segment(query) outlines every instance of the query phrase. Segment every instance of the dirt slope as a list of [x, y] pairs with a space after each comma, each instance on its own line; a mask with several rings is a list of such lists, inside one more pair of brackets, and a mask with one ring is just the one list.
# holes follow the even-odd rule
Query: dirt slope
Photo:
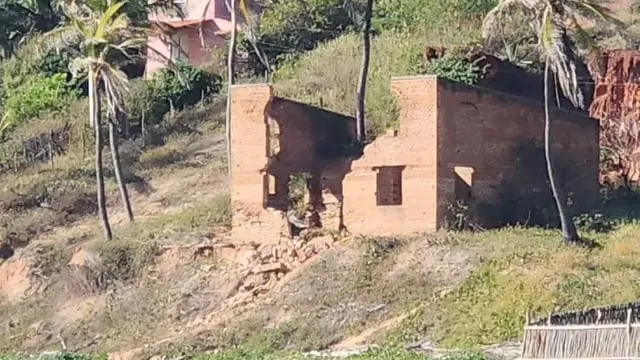
[[[342, 342], [342, 346], [364, 343], [380, 331], [385, 331], [419, 302], [437, 295], [459, 283], [468, 273], [475, 260], [470, 254], [449, 244], [435, 244], [431, 238], [380, 241], [363, 241], [359, 239], [334, 239], [325, 235], [292, 246], [305, 254], [286, 269], [272, 268], [277, 261], [256, 244], [233, 247], [227, 245], [228, 229], [206, 225], [216, 210], [204, 205], [216, 202], [225, 190], [224, 172], [219, 169], [223, 146], [217, 137], [200, 137], [189, 144], [184, 163], [192, 165], [174, 167], [149, 180], [145, 191], [132, 190], [132, 198], [137, 219], [135, 225], [129, 225], [119, 207], [114, 205], [109, 210], [118, 240], [106, 245], [99, 240], [99, 226], [92, 216], [66, 226], [55, 228], [32, 241], [0, 266], [0, 311], [6, 315], [0, 318], [0, 351], [40, 351], [65, 347], [80, 351], [109, 351], [115, 358], [138, 356], [188, 345], [216, 347], [268, 337], [288, 339], [286, 346], [301, 349], [321, 349]], [[132, 276], [108, 278], [103, 274], [118, 274], [124, 268]], [[114, 257], [114, 264], [104, 262]]]

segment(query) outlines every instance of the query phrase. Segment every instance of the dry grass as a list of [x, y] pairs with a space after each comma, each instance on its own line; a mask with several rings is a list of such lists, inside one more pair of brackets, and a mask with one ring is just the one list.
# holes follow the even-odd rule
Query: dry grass
[[[607, 235], [587, 234], [603, 245], [602, 249], [589, 250], [562, 246], [556, 232], [531, 229], [514, 229], [490, 232], [473, 236], [464, 246], [472, 249], [482, 260], [482, 264], [452, 293], [428, 305], [432, 310], [415, 315], [396, 331], [394, 340], [409, 340], [427, 334], [446, 345], [468, 347], [519, 339], [522, 335], [526, 311], [530, 310], [541, 316], [552, 310], [575, 309], [592, 306], [627, 302], [637, 299], [640, 293], [637, 282], [640, 277], [640, 261], [633, 257], [640, 249], [634, 234], [640, 229], [639, 225], [630, 224]], [[426, 332], [426, 325], [434, 325]]]
[[[295, 99], [302, 102], [325, 107], [333, 111], [351, 115], [355, 115], [356, 89], [360, 65], [361, 38], [356, 34], [348, 34], [320, 46], [312, 52], [304, 54], [298, 61], [284, 65], [275, 75], [275, 90], [277, 95]], [[390, 88], [390, 77], [419, 74], [419, 66], [425, 47], [429, 45], [453, 47], [463, 45], [475, 38], [473, 30], [440, 32], [436, 31], [424, 35], [416, 34], [386, 32], [375, 38], [372, 43], [371, 60], [367, 90], [367, 116], [370, 134], [377, 134], [386, 129], [396, 126], [399, 108]]]

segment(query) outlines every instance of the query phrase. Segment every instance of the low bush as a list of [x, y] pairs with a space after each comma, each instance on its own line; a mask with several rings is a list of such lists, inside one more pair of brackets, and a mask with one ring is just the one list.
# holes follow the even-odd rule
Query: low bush
[[102, 241], [96, 244], [94, 249], [99, 258], [96, 270], [98, 271], [103, 282], [107, 284], [113, 281], [126, 281], [134, 279], [140, 276], [147, 266], [152, 262], [157, 251], [157, 245], [153, 242], [146, 242], [129, 239], [117, 239], [110, 241]]
[[14, 91], [9, 92], [5, 105], [5, 114], [0, 131], [35, 117], [46, 111], [60, 111], [64, 109], [78, 97], [79, 93], [68, 85], [65, 74], [56, 74], [52, 76], [45, 76], [34, 78]]
[[432, 61], [424, 66], [424, 73], [434, 75], [452, 81], [470, 85], [477, 84], [484, 76], [483, 70], [477, 65], [462, 58], [451, 56], [444, 56], [444, 57], [432, 60]]
[[175, 70], [169, 68], [158, 71], [150, 80], [140, 80], [134, 83], [126, 100], [126, 105], [131, 121], [138, 122], [144, 117], [146, 125], [159, 124], [166, 113], [172, 109], [179, 110], [197, 103], [207, 97], [220, 91], [222, 78], [219, 76], [180, 62]]
[[460, 27], [473, 22], [478, 23], [490, 9], [497, 4], [498, 0], [384, 0], [380, 0], [375, 3], [373, 23], [375, 28], [381, 30], [407, 30], [416, 32], [442, 27]]

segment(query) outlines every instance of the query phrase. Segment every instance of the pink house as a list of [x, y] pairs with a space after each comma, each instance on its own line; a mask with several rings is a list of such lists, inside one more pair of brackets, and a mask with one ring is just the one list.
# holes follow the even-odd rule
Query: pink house
[[211, 51], [214, 47], [224, 45], [226, 36], [231, 30], [230, 14], [225, 4], [225, 0], [173, 0], [182, 10], [184, 18], [172, 14], [164, 13], [150, 14], [150, 20], [156, 24], [159, 31], [148, 38], [148, 46], [154, 50], [148, 50], [147, 62], [145, 71], [147, 76], [167, 65], [167, 60], [177, 61], [181, 60], [186, 61], [193, 65], [201, 65], [212, 61]]

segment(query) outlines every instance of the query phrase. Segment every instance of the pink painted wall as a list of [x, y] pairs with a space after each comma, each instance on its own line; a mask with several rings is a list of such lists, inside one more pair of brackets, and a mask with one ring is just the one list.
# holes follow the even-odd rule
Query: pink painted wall
[[[197, 23], [192, 25], [174, 30], [173, 34], [179, 33], [186, 41], [182, 45], [189, 62], [194, 65], [202, 65], [211, 61], [211, 50], [217, 46], [223, 46], [225, 42], [224, 36], [231, 31], [230, 14], [225, 5], [225, 0], [186, 0], [186, 7], [185, 18], [181, 19], [164, 13], [150, 14], [149, 19], [153, 21], [172, 23], [192, 20], [203, 21], [201, 32]], [[147, 76], [167, 66], [167, 62], [171, 55], [171, 49], [169, 35], [155, 35], [149, 37], [148, 42], [149, 47], [145, 72]]]

